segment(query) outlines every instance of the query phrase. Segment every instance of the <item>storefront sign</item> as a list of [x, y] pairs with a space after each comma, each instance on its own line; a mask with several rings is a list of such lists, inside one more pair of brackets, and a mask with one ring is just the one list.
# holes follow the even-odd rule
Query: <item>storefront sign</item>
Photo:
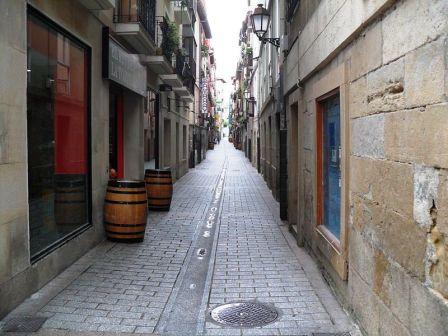
[[103, 32], [103, 78], [106, 78], [115, 82], [142, 96], [146, 96], [146, 67], [140, 64], [138, 56], [133, 54], [130, 54], [111, 38], [110, 38], [108, 29], [106, 27]]
[[206, 78], [204, 78], [202, 79], [201, 88], [201, 110], [202, 114], [207, 114], [208, 112], [208, 83]]

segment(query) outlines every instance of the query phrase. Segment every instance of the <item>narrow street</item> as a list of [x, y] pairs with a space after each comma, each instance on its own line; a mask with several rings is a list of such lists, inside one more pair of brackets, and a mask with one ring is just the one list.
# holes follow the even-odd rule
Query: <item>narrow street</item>
[[[39, 332], [31, 335], [89, 335], [123, 333], [174, 335], [315, 335], [349, 332], [357, 335], [353, 325], [332, 294], [311, 257], [303, 250], [297, 247], [292, 237], [278, 219], [278, 206], [262, 178], [245, 157], [225, 139], [213, 151], [209, 151], [207, 159], [176, 183], [171, 211], [166, 213], [150, 213], [145, 241], [140, 244], [121, 244], [105, 242], [91, 251], [12, 312], [5, 320], [20, 316], [30, 316], [47, 318]], [[263, 327], [247, 328], [228, 328], [212, 321], [209, 311], [218, 305], [240, 301], [255, 301], [265, 303], [275, 308], [279, 313], [278, 320]]]

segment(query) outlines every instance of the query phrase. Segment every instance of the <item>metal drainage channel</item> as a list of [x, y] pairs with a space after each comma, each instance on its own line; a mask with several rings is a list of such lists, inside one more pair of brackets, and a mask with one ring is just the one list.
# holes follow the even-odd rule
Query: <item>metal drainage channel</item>
[[199, 326], [198, 317], [201, 316], [201, 308], [210, 284], [209, 275], [209, 269], [212, 258], [213, 252], [216, 248], [218, 233], [220, 209], [223, 195], [224, 183], [227, 170], [227, 157], [224, 163], [214, 191], [214, 194], [203, 222], [197, 228], [193, 242], [185, 262], [185, 266], [179, 276], [172, 294], [156, 327], [155, 332], [184, 335], [197, 335]]
[[211, 311], [211, 316], [213, 320], [223, 325], [242, 328], [261, 327], [276, 321], [279, 315], [277, 311], [273, 307], [257, 302], [237, 302], [239, 303], [234, 303], [222, 305], [215, 308]]

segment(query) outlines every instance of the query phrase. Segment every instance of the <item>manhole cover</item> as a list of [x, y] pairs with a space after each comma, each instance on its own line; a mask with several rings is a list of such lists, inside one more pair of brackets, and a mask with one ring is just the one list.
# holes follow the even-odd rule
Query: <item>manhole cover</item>
[[274, 308], [257, 302], [242, 302], [238, 303], [233, 303], [220, 306], [212, 310], [211, 316], [217, 323], [235, 327], [257, 327], [266, 325], [275, 321], [278, 317], [278, 313]]
[[45, 317], [17, 317], [6, 321], [3, 327], [3, 331], [8, 332], [37, 332], [45, 322], [48, 319]]

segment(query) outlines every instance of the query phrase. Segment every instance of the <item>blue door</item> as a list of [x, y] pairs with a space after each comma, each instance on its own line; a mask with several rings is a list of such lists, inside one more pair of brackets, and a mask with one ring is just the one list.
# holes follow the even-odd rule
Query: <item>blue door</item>
[[339, 96], [329, 100], [324, 103], [323, 123], [323, 172], [324, 194], [324, 224], [329, 231], [340, 240], [340, 219], [341, 197], [341, 173], [340, 158], [341, 152], [340, 129], [340, 105]]

